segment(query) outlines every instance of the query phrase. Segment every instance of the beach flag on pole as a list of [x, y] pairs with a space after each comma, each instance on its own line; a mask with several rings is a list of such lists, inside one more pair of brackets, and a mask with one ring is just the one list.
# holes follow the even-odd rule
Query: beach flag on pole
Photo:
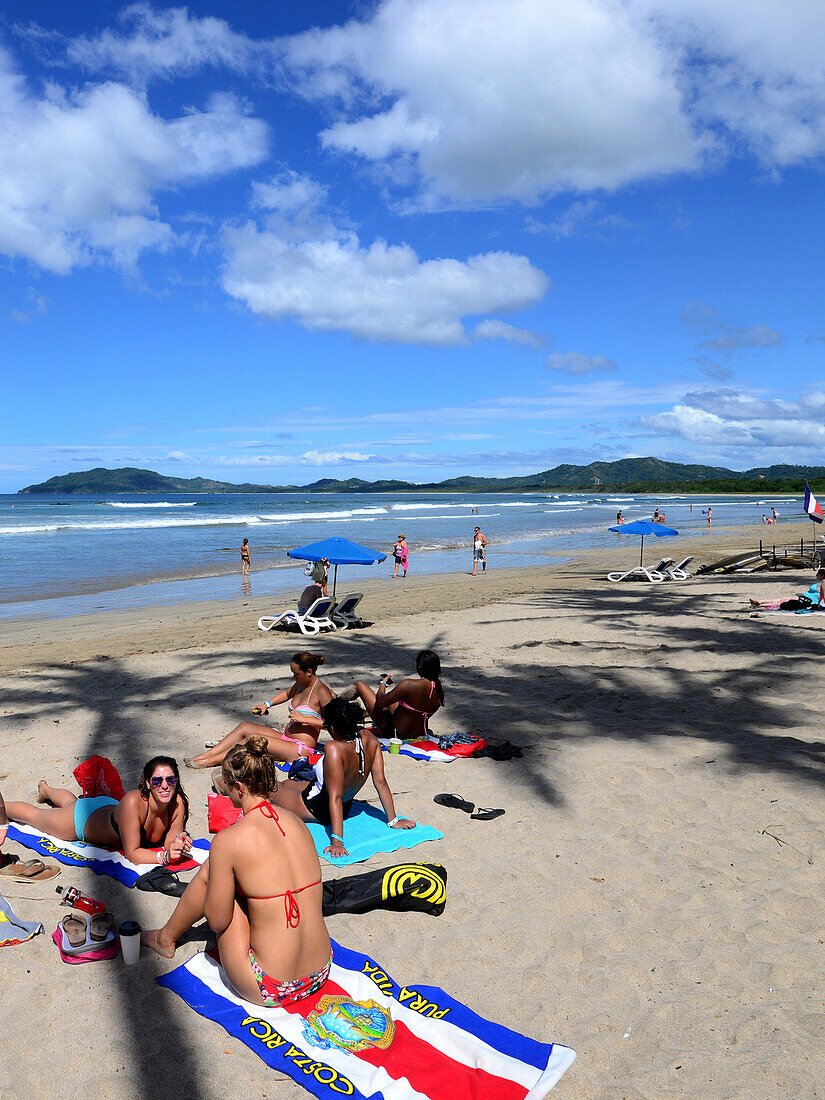
[[825, 518], [825, 514], [821, 506], [812, 492], [806, 478], [805, 485], [804, 509], [813, 522], [821, 524]]

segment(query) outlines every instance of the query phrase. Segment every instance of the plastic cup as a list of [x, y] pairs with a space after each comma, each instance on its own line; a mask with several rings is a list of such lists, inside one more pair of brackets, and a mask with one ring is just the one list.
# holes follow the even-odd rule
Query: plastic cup
[[390, 754], [399, 754], [400, 752], [402, 743], [400, 739], [396, 738], [392, 738], [390, 741]]
[[141, 927], [138, 922], [131, 920], [123, 923], [119, 926], [118, 931], [123, 959], [125, 965], [133, 965], [138, 962], [140, 953], [140, 937]]

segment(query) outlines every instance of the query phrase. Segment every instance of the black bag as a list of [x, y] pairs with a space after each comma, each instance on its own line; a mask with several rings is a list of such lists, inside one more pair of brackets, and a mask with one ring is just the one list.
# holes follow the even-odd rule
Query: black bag
[[795, 611], [804, 610], [811, 607], [813, 602], [807, 595], [800, 595], [780, 604], [779, 609], [785, 611]]
[[323, 915], [327, 916], [337, 913], [360, 913], [380, 908], [395, 911], [411, 911], [440, 915], [445, 908], [447, 873], [444, 866], [431, 863], [408, 863], [325, 882], [323, 886]]

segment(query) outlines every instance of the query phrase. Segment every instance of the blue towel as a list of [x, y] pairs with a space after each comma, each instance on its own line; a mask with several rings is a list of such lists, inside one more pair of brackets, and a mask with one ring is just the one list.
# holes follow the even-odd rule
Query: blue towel
[[355, 800], [350, 814], [344, 821], [344, 846], [349, 853], [346, 857], [335, 859], [324, 855], [324, 849], [331, 844], [330, 830], [317, 823], [309, 823], [308, 827], [319, 857], [337, 867], [365, 861], [371, 856], [378, 853], [388, 853], [401, 849], [410, 849], [426, 841], [442, 839], [444, 834], [429, 826], [418, 824], [411, 830], [395, 829], [388, 827], [384, 812]]

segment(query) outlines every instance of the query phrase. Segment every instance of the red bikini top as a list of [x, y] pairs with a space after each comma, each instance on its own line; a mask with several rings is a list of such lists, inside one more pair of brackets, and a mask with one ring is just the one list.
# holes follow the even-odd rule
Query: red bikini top
[[[285, 915], [287, 928], [296, 928], [300, 923], [300, 910], [294, 895], [313, 886], [321, 884], [322, 878], [315, 882], [292, 890], [268, 896], [243, 895], [242, 891], [238, 890], [241, 895], [246, 897], [250, 900], [272, 900], [280, 897], [284, 898]], [[250, 809], [250, 813], [257, 809], [265, 816], [274, 821], [284, 838], [286, 835], [280, 823], [277, 812], [269, 801], [264, 801]]]

